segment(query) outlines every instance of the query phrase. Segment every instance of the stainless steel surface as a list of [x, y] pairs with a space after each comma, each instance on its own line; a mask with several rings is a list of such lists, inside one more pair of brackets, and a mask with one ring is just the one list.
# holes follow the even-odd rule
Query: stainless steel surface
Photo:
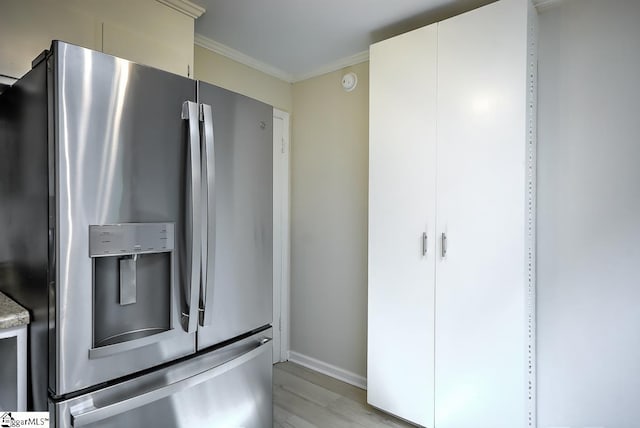
[[441, 236], [441, 254], [442, 258], [445, 258], [447, 254], [447, 247], [448, 243], [446, 233], [442, 233]]
[[130, 223], [128, 224], [96, 225], [89, 225], [89, 256], [93, 257], [136, 254], [155, 253], [175, 250], [175, 229], [173, 223]]
[[189, 155], [188, 174], [190, 178], [190, 185], [187, 192], [187, 235], [188, 241], [187, 264], [190, 268], [187, 281], [189, 285], [187, 312], [181, 314], [187, 319], [186, 330], [189, 333], [195, 332], [197, 328], [199, 289], [200, 291], [200, 279], [201, 253], [202, 249], [200, 237], [202, 233], [201, 226], [201, 167], [199, 121], [199, 112], [198, 105], [194, 102], [188, 101], [183, 104], [181, 118], [188, 121], [188, 137]]
[[166, 397], [177, 394], [189, 388], [192, 388], [213, 378], [220, 376], [226, 372], [235, 369], [248, 361], [265, 352], [266, 347], [258, 347], [222, 365], [209, 369], [209, 370], [150, 391], [140, 393], [124, 400], [104, 405], [93, 409], [75, 413], [71, 409], [71, 422], [74, 427], [84, 426], [116, 416], [121, 413], [124, 413], [147, 405]]
[[130, 426], [152, 426], [160, 428], [201, 427], [271, 427], [273, 418], [271, 393], [272, 374], [271, 355], [272, 349], [271, 328], [223, 348], [113, 386], [69, 400], [51, 404], [52, 418], [57, 428], [88, 426], [98, 428]]
[[128, 331], [119, 335], [107, 338], [100, 342], [96, 343], [96, 347], [89, 349], [88, 355], [90, 359], [104, 358], [109, 356], [121, 354], [125, 352], [155, 344], [165, 340], [170, 340], [175, 336], [175, 332], [171, 329], [159, 327], [157, 328], [150, 328]]
[[[188, 196], [186, 174], [188, 158], [187, 127], [181, 116], [183, 102], [195, 98], [195, 83], [187, 79], [65, 43], [54, 41], [52, 62], [54, 163], [55, 171], [52, 201], [55, 205], [55, 264], [57, 269], [50, 310], [55, 315], [51, 321], [54, 337], [49, 369], [53, 376], [51, 390], [57, 396], [136, 372], [194, 352], [194, 338], [179, 328], [181, 308], [186, 311], [188, 294], [188, 268], [185, 258], [185, 242], [189, 234], [184, 216]], [[159, 340], [155, 343], [99, 358], [89, 358], [89, 350], [94, 348], [93, 327], [92, 265], [104, 262], [105, 279], [110, 275], [109, 257], [89, 258], [89, 225], [175, 222], [176, 255], [180, 269], [171, 269], [175, 286], [169, 294], [156, 293], [167, 298], [160, 306], [162, 325], [151, 325], [141, 316], [127, 313], [141, 325], [132, 330], [161, 327], [169, 332], [150, 336]], [[130, 330], [114, 315], [104, 314], [104, 322], [115, 324], [99, 335], [105, 338]], [[167, 263], [155, 254], [140, 256], [137, 268], [139, 276], [145, 261], [163, 266]], [[141, 306], [142, 284], [138, 276], [138, 303], [126, 306], [112, 305], [123, 311]], [[150, 306], [144, 316], [153, 317]], [[150, 275], [155, 275], [152, 269], [146, 269]], [[147, 289], [151, 297], [154, 290]]]
[[[200, 104], [203, 124], [203, 170], [205, 186], [203, 186], [203, 197], [206, 202], [202, 204], [204, 209], [203, 218], [207, 228], [202, 234], [202, 250], [203, 258], [202, 283], [200, 303], [200, 325], [205, 326], [210, 325], [213, 317], [213, 306], [212, 301], [215, 272], [215, 263], [216, 259], [215, 246], [216, 239], [215, 168], [215, 145], [212, 110], [210, 105]], [[208, 296], [210, 297], [207, 303]]]
[[[211, 322], [208, 326], [199, 328], [197, 348], [201, 349], [271, 323], [272, 314], [272, 158], [273, 110], [270, 106], [226, 90], [199, 82], [199, 102], [211, 105], [215, 143], [215, 274], [208, 273], [209, 291], [206, 295], [207, 308], [212, 310]], [[267, 125], [262, 129], [259, 122], [263, 122]]]
[[[194, 81], [61, 42], [53, 42], [50, 56], [0, 97], [0, 224], [11, 224], [0, 242], [0, 283], [3, 290], [30, 309], [33, 319], [30, 329], [29, 410], [44, 410], [48, 404], [59, 426], [70, 426], [73, 412], [76, 424], [97, 427], [141, 426], [155, 420], [154, 426], [270, 426], [272, 422], [270, 330], [194, 356], [197, 330], [199, 322], [210, 326], [201, 328], [200, 350], [271, 324], [272, 280], [272, 107], [218, 88], [202, 85], [203, 106], [195, 103], [196, 85]], [[77, 396], [84, 388], [92, 388], [93, 393]]]
[[127, 305], [136, 303], [137, 288], [136, 283], [136, 275], [137, 255], [130, 256], [132, 257], [119, 260], [120, 287], [119, 288], [120, 293], [119, 300], [120, 305]]
[[423, 232], [422, 237], [422, 256], [424, 256], [427, 254], [428, 244], [428, 237], [426, 232]]
[[47, 396], [48, 308], [48, 296], [47, 287], [50, 274], [48, 252], [48, 187], [47, 100], [47, 63], [41, 63], [36, 69], [32, 70], [20, 80], [4, 91], [0, 98], [0, 289], [30, 311], [31, 322], [28, 328], [29, 352], [28, 407], [46, 411]]

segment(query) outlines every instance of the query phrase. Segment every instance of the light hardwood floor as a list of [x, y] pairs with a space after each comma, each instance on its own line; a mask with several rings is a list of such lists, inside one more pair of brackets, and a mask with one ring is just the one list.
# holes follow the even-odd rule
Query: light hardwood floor
[[274, 428], [307, 428], [316, 427], [320, 428], [367, 427], [412, 427], [412, 425], [377, 410], [366, 404], [366, 391], [335, 379], [290, 362], [275, 364], [273, 372]]

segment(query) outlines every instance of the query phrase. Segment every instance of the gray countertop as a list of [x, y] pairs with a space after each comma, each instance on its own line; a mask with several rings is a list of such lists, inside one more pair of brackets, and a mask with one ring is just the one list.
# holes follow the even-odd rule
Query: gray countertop
[[30, 319], [28, 311], [0, 291], [0, 329], [16, 327], [24, 325], [29, 323]]

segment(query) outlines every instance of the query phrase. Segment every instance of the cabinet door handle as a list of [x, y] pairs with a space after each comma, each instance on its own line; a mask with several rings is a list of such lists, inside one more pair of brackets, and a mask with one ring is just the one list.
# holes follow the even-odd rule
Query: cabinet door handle
[[425, 232], [423, 232], [422, 239], [422, 256], [426, 256], [427, 252], [428, 240], [427, 233]]
[[446, 257], [447, 251], [447, 238], [446, 233], [443, 232], [441, 235], [441, 257], [444, 258]]

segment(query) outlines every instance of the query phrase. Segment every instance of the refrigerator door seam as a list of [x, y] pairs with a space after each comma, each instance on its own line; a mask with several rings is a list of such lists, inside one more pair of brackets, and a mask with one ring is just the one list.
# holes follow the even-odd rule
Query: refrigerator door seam
[[215, 259], [216, 225], [215, 158], [215, 146], [212, 110], [211, 106], [206, 104], [200, 104], [204, 124], [203, 127], [203, 137], [204, 141], [203, 148], [204, 181], [206, 184], [206, 196], [205, 194], [206, 215], [205, 219], [207, 226], [206, 233], [203, 233], [203, 253], [208, 253], [208, 258], [203, 260], [203, 272], [205, 272], [206, 280], [202, 282], [200, 316], [200, 326], [206, 326], [211, 324], [213, 316], [213, 312], [212, 303], [215, 278]]

